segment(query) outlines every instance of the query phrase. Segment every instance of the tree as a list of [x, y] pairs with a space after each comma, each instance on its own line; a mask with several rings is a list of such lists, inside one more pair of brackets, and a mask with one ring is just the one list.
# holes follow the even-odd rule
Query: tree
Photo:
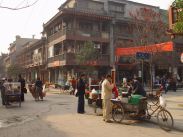
[[18, 75], [22, 73], [23, 72], [23, 68], [19, 65], [17, 64], [14, 64], [10, 65], [7, 69], [7, 73], [9, 77], [16, 79]]
[[173, 29], [173, 33], [180, 34], [182, 34], [183, 36], [183, 0], [175, 0], [172, 5], [173, 14], [177, 14], [175, 15], [171, 15], [176, 17], [173, 18], [177, 18], [174, 20], [176, 20], [172, 27]]
[[76, 54], [76, 61], [80, 68], [85, 70], [86, 71], [85, 73], [91, 74], [92, 71], [93, 73], [94, 67], [93, 62], [97, 62], [96, 61], [99, 57], [99, 53], [100, 55], [99, 49], [98, 49], [93, 46], [95, 45], [94, 43], [90, 41], [89, 43], [88, 41], [84, 43], [82, 47], [80, 47], [80, 51]]
[[78, 54], [76, 54], [76, 59], [77, 63], [83, 65], [81, 64], [86, 64], [86, 63], [91, 61], [96, 60], [98, 59], [99, 51], [99, 50], [94, 47], [94, 43], [92, 42], [85, 42], [82, 47], [79, 48], [81, 48]]
[[[163, 20], [163, 16], [166, 16], [164, 15], [163, 14], [163, 10], [160, 14], [160, 12], [157, 12], [152, 9], [145, 8], [141, 8], [141, 9], [136, 10], [136, 12], [130, 12], [130, 16], [131, 16], [133, 22], [130, 24], [130, 28], [133, 28], [132, 30], [136, 33], [134, 33], [133, 44], [135, 46], [142, 46], [146, 45], [155, 44], [167, 41], [168, 38], [166, 34], [166, 31], [168, 27], [168, 24], [166, 24], [167, 20]], [[128, 29], [130, 30], [132, 29]]]
[[[130, 29], [129, 30], [134, 32], [133, 42], [133, 46], [145, 46], [146, 49], [147, 47], [147, 51], [145, 52], [150, 52], [151, 56], [151, 59], [148, 61], [149, 65], [149, 76], [151, 87], [151, 89], [153, 85], [152, 84], [153, 80], [152, 75], [153, 55], [154, 54], [162, 55], [160, 56], [163, 57], [163, 55], [158, 51], [159, 49], [157, 48], [157, 52], [155, 53], [149, 49], [148, 50], [148, 45], [153, 45], [159, 43], [166, 42], [170, 39], [169, 38], [166, 33], [166, 31], [168, 27], [166, 13], [166, 11], [161, 10], [157, 11], [147, 8], [143, 8], [139, 9], [134, 12], [130, 12], [130, 15], [132, 19], [132, 23], [128, 26], [130, 26]], [[132, 28], [134, 29], [131, 29]]]

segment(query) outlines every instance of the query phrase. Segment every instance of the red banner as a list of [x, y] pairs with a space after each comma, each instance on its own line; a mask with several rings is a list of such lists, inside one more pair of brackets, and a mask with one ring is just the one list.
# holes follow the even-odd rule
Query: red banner
[[117, 48], [116, 51], [115, 55], [118, 56], [134, 55], [138, 52], [154, 53], [157, 52], [169, 52], [173, 51], [173, 42], [165, 42], [167, 43], [154, 44], [156, 45], [142, 46], [133, 47], [125, 48]]

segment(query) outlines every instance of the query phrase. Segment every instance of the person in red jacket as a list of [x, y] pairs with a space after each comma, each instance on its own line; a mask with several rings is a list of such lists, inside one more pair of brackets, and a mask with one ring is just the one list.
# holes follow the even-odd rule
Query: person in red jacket
[[117, 86], [115, 84], [113, 89], [112, 90], [113, 95], [114, 93], [114, 98], [117, 98], [119, 94], [118, 91]]

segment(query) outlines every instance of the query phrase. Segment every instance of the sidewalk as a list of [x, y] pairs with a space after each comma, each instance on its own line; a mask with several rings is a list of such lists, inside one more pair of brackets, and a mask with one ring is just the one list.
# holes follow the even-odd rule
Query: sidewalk
[[[165, 98], [167, 102], [167, 107], [166, 109], [172, 114], [174, 121], [174, 129], [180, 131], [182, 131], [183, 133], [183, 89], [178, 89], [177, 92], [174, 92], [170, 90], [167, 94], [163, 94], [163, 95]], [[53, 88], [48, 91], [50, 93], [60, 94], [61, 93], [59, 89], [53, 89]], [[151, 122], [155, 123], [156, 125], [157, 123], [156, 117], [155, 119], [151, 119]]]
[[166, 95], [165, 93], [164, 96], [167, 101], [167, 109], [172, 115], [174, 119], [174, 127], [175, 129], [183, 132], [183, 90], [177, 90], [177, 92], [173, 92], [169, 91]]
[[[165, 98], [167, 104], [166, 108], [171, 114], [174, 120], [174, 128], [172, 129], [183, 132], [183, 91], [182, 89], [178, 89], [180, 90], [177, 90], [177, 92], [170, 91], [166, 94], [163, 93], [163, 97]], [[157, 124], [157, 120], [156, 117], [154, 118], [152, 118], [150, 122], [155, 123], [153, 124]]]

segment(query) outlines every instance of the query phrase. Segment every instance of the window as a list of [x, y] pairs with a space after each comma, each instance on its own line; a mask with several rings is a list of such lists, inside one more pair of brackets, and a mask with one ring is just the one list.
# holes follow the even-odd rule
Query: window
[[114, 12], [118, 12], [123, 13], [125, 12], [125, 5], [124, 4], [116, 3], [111, 2], [109, 5], [109, 7], [110, 11]]
[[48, 48], [48, 58], [53, 57], [53, 46], [52, 46]]
[[104, 8], [104, 4], [99, 2], [89, 2], [88, 4], [88, 8], [92, 10], [103, 10]]
[[61, 45], [57, 44], [58, 45], [54, 45], [54, 54], [55, 56], [60, 54], [61, 49]]
[[90, 30], [88, 31], [93, 30], [93, 24], [88, 22], [80, 22], [79, 25], [79, 29], [84, 30]]

